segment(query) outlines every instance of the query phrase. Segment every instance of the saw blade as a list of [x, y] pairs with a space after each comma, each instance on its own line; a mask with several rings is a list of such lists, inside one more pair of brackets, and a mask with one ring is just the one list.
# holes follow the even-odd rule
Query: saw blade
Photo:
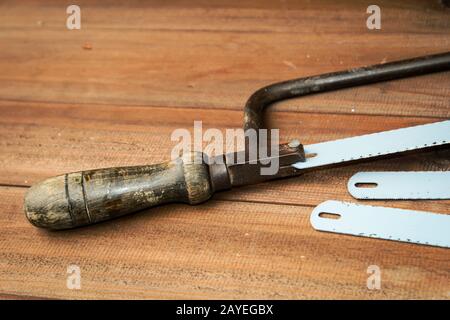
[[348, 191], [354, 198], [361, 199], [450, 199], [450, 171], [408, 171], [406, 172], [359, 172], [352, 176], [348, 182]]
[[307, 157], [305, 162], [298, 162], [292, 165], [294, 167], [298, 169], [306, 169], [327, 166], [352, 161], [360, 160], [426, 148], [449, 144], [450, 142], [450, 120], [393, 130], [370, 134], [331, 141], [303, 146]]
[[314, 229], [322, 231], [389, 240], [450, 248], [450, 215], [419, 211], [393, 208], [372, 206], [336, 201], [332, 200], [328, 200], [318, 205], [311, 214], [310, 221]]

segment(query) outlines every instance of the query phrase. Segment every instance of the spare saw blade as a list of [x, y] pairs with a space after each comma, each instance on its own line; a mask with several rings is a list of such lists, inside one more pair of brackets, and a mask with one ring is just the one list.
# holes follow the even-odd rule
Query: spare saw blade
[[450, 248], [450, 216], [445, 214], [439, 214], [428, 212], [393, 208], [363, 205], [338, 201], [328, 200], [318, 205], [311, 214], [310, 221], [314, 229], [322, 231], [389, 240], [406, 242]]
[[390, 172], [359, 172], [351, 177], [347, 185], [349, 193], [356, 199], [386, 199], [403, 200], [410, 199], [414, 200], [421, 199], [450, 199], [450, 171], [398, 171], [396, 172], [392, 171]]
[[303, 146], [307, 157], [305, 162], [298, 162], [291, 165], [297, 169], [305, 169], [328, 166], [346, 162], [366, 159], [404, 152], [450, 144], [450, 120], [393, 130], [370, 134], [331, 141], [308, 145]]

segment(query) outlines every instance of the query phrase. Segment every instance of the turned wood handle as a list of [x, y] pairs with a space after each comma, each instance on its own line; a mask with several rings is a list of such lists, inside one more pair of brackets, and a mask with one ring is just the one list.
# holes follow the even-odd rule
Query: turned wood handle
[[71, 173], [47, 179], [31, 187], [25, 196], [24, 209], [28, 219], [34, 226], [52, 229], [66, 229], [95, 223], [154, 206], [167, 203], [180, 202], [195, 204], [205, 201], [210, 198], [213, 193], [210, 180], [208, 165], [203, 162], [201, 153], [191, 153], [174, 161], [152, 165], [101, 169]]

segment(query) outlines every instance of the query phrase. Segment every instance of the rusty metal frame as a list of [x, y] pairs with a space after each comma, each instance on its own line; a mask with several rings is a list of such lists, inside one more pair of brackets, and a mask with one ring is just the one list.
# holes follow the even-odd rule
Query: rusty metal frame
[[339, 89], [364, 85], [377, 82], [397, 79], [443, 71], [450, 69], [450, 52], [425, 56], [407, 60], [397, 61], [365, 67], [350, 69], [349, 70], [290, 80], [272, 84], [258, 90], [251, 95], [246, 104], [244, 110], [244, 130], [265, 128], [263, 116], [264, 109], [276, 102], [287, 99], [304, 96], [311, 94], [331, 91]]

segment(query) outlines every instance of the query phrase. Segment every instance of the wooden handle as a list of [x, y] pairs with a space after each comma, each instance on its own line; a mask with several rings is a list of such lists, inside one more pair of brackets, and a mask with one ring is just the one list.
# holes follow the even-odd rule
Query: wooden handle
[[24, 210], [29, 221], [35, 226], [52, 229], [66, 229], [95, 223], [154, 206], [174, 202], [180, 202], [195, 204], [205, 201], [210, 198], [213, 193], [210, 180], [208, 165], [203, 162], [201, 153], [191, 153], [174, 161], [153, 165], [101, 169], [71, 173], [47, 179], [31, 187], [25, 197]]

